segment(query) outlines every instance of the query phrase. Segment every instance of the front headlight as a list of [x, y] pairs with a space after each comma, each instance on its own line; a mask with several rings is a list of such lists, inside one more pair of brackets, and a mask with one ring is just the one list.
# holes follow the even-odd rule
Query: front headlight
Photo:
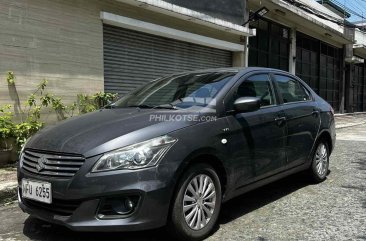
[[98, 161], [93, 168], [92, 171], [93, 172], [107, 171], [119, 169], [138, 169], [152, 166], [156, 165], [173, 144], [178, 140], [168, 136], [163, 136], [146, 141], [132, 145], [104, 154]]

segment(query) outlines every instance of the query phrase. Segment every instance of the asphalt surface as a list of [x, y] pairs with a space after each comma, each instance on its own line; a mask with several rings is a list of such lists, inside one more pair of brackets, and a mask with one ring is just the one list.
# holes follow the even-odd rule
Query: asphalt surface
[[[243, 195], [227, 203], [223, 206], [218, 225], [214, 233], [207, 239], [212, 241], [219, 240], [255, 240], [262, 241], [271, 240], [276, 241], [287, 240], [366, 240], [366, 125], [342, 129], [337, 132], [337, 142], [335, 150], [331, 157], [330, 172], [326, 181], [317, 185], [310, 184], [303, 174], [297, 174]], [[164, 229], [132, 233], [76, 233], [62, 227], [45, 223], [30, 217], [20, 211], [16, 204], [0, 207], [0, 240], [14, 241], [19, 240], [65, 240], [69, 241], [78, 240], [169, 240]]]

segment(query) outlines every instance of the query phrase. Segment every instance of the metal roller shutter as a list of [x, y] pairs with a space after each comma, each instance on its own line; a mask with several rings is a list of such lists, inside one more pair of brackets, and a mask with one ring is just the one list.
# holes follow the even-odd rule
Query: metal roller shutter
[[274, 22], [263, 19], [258, 20], [260, 21], [252, 22], [249, 27], [257, 29], [256, 36], [249, 38], [249, 66], [262, 67], [267, 67], [285, 70], [288, 71], [289, 65], [289, 49], [290, 45], [289, 32], [289, 28]]
[[176, 72], [199, 69], [221, 67], [232, 67], [232, 52], [203, 46], [190, 43], [130, 30], [108, 25], [103, 25], [104, 61], [104, 82], [105, 92], [119, 93], [124, 94], [147, 82], [159, 77]]
[[353, 108], [352, 112], [362, 112], [366, 110], [366, 101], [365, 103], [366, 96], [366, 80], [365, 75], [366, 73], [365, 64], [356, 64], [352, 66], [353, 72], [353, 81], [351, 81], [350, 85], [353, 90]]
[[335, 47], [297, 31], [297, 39], [296, 70], [296, 75], [303, 79], [310, 87], [331, 105], [335, 111], [339, 111], [340, 99], [340, 90], [341, 70], [342, 56], [343, 49]]

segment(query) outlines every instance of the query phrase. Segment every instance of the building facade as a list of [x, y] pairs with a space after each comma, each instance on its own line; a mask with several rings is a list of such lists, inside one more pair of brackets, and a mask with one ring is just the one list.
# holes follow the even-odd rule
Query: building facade
[[[239, 66], [262, 66], [282, 69], [296, 74], [303, 79], [318, 93], [332, 105], [337, 112], [357, 112], [366, 110], [366, 97], [365, 66], [362, 59], [366, 57], [366, 36], [363, 31], [357, 28], [350, 29], [342, 24], [343, 18], [329, 8], [311, 0], [288, 1], [284, 0], [231, 0], [230, 4], [219, 0], [188, 1], [180, 0], [66, 0], [55, 1], [41, 0], [30, 1], [22, 0], [17, 1], [5, 0], [0, 2], [0, 75], [5, 77], [6, 71], [13, 71], [16, 76], [16, 91], [10, 91], [5, 82], [0, 86], [0, 105], [9, 103], [15, 106], [34, 90], [36, 84], [43, 79], [48, 79], [50, 92], [62, 97], [67, 102], [74, 102], [78, 93], [94, 93], [100, 91], [118, 93], [122, 95], [142, 84], [164, 75], [179, 71], [207, 68]], [[249, 17], [249, 11], [254, 11], [262, 7], [269, 8], [269, 13], [258, 21], [242, 26]]]
[[259, 66], [283, 69], [299, 76], [323, 98], [328, 101], [336, 112], [361, 112], [366, 111], [365, 101], [366, 94], [364, 73], [365, 43], [365, 32], [359, 27], [345, 21], [350, 15], [344, 11], [338, 11], [342, 8], [329, 1], [295, 0], [278, 0], [260, 1], [248, 0], [248, 9], [253, 11], [263, 6], [270, 10], [265, 18], [251, 24], [251, 28], [257, 29], [257, 36], [249, 38], [249, 66]]

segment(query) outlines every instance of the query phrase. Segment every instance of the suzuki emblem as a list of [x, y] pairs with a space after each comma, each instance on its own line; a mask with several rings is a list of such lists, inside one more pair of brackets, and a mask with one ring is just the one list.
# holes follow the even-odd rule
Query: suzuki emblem
[[38, 164], [36, 166], [37, 171], [39, 172], [45, 168], [45, 164], [47, 163], [47, 159], [43, 156], [41, 156], [38, 160]]

